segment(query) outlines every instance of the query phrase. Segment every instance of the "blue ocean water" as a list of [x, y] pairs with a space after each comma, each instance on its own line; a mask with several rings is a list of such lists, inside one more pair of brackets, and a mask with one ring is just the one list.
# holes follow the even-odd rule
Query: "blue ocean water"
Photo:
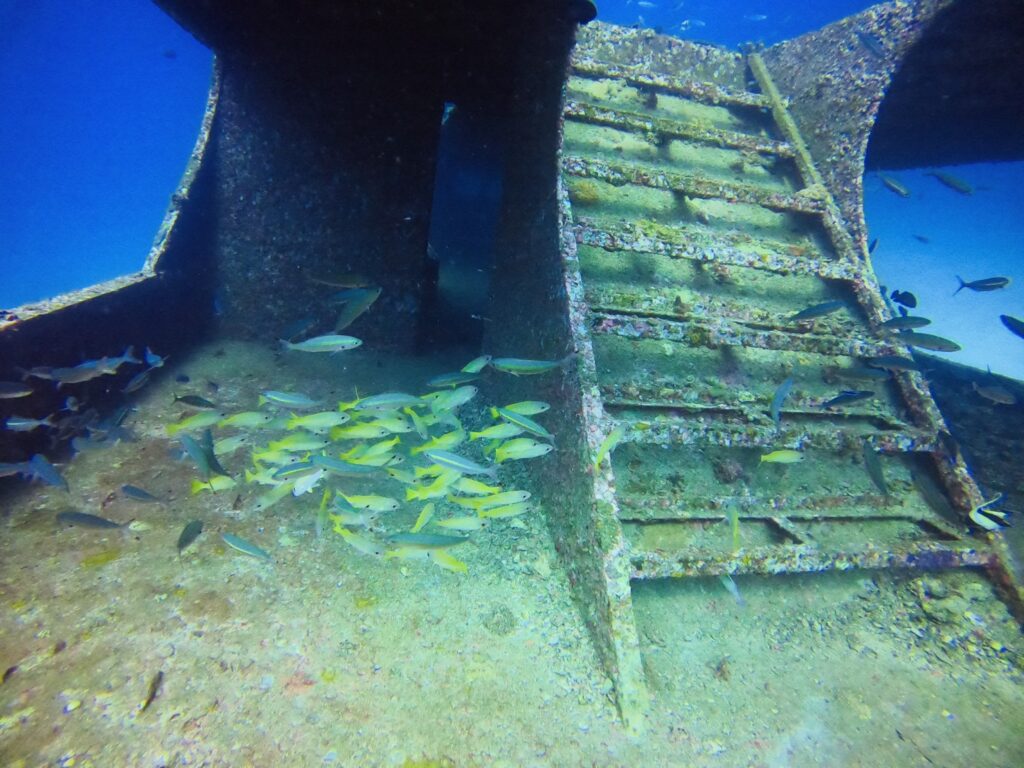
[[[865, 214], [871, 237], [879, 240], [872, 261], [880, 281], [890, 289], [911, 290], [919, 302], [913, 313], [930, 317], [934, 323], [925, 330], [956, 340], [964, 349], [942, 357], [1024, 380], [1024, 358], [1017, 352], [1020, 341], [1001, 324], [1000, 313], [1024, 318], [1024, 274], [1019, 243], [1024, 242], [1024, 198], [1019, 189], [1024, 172], [1024, 162], [974, 164], [941, 169], [969, 183], [975, 190], [966, 196], [939, 183], [926, 169], [887, 172], [910, 189], [910, 197], [901, 198], [885, 187], [876, 172], [865, 177]], [[1012, 279], [1008, 288], [990, 292], [958, 291], [958, 274], [967, 282], [998, 275]]]
[[13, 307], [140, 270], [194, 144], [199, 129], [210, 80], [212, 55], [148, 0], [107, 0], [87, 3], [64, 0], [10, 0], [0, 3], [0, 92], [4, 96], [0, 120], [0, 307]]
[[822, 3], [811, 0], [787, 0], [783, 2], [759, 0], [598, 0], [598, 19], [611, 23], [656, 29], [664, 33], [688, 39], [736, 48], [744, 43], [757, 42], [769, 45], [812, 31], [844, 17], [861, 11], [875, 4], [869, 0], [828, 0]]

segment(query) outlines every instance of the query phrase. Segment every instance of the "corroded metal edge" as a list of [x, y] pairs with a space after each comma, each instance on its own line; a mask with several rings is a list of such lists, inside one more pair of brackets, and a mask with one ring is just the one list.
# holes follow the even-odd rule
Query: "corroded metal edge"
[[787, 144], [773, 139], [690, 123], [684, 123], [633, 112], [569, 100], [563, 114], [574, 122], [588, 125], [611, 128], [641, 136], [650, 143], [657, 144], [665, 139], [681, 139], [696, 142], [715, 147], [727, 148], [790, 159], [794, 157], [794, 149]]
[[[744, 249], [751, 244], [752, 240], [725, 233], [712, 236], [684, 231], [672, 233], [667, 226], [648, 220], [641, 220], [631, 230], [615, 228], [600, 229], [595, 226], [577, 226], [577, 244], [604, 250], [610, 253], [638, 253], [675, 259], [686, 259], [702, 263], [714, 263], [730, 266], [754, 269], [781, 275], [798, 274], [814, 275], [829, 280], [853, 280], [859, 277], [861, 270], [857, 265], [809, 256], [804, 248], [778, 242], [772, 251]], [[765, 245], [764, 239], [757, 245]]]
[[220, 61], [214, 57], [209, 88], [200, 129], [183, 174], [173, 194], [142, 269], [137, 272], [121, 276], [41, 301], [25, 304], [11, 310], [11, 320], [0, 320], [0, 333], [17, 330], [24, 323], [44, 315], [61, 311], [80, 304], [98, 299], [156, 278], [184, 206], [189, 199], [193, 184], [205, 160], [219, 99], [222, 67]]
[[[764, 61], [781, 87], [792, 117], [801, 126], [811, 153], [821, 166], [823, 175], [860, 250], [866, 246], [867, 232], [863, 209], [863, 175], [868, 142], [880, 108], [896, 71], [938, 14], [958, 0], [916, 0], [881, 3], [815, 31], [773, 46], [763, 52]], [[878, 35], [886, 41], [884, 60], [880, 60], [865, 47], [857, 35]]]
[[897, 550], [866, 547], [860, 551], [834, 552], [822, 550], [812, 545], [799, 545], [760, 547], [741, 550], [726, 559], [710, 551], [704, 555], [694, 552], [685, 556], [668, 556], [649, 551], [636, 551], [631, 554], [632, 578], [639, 579], [696, 577], [741, 573], [769, 575], [863, 569], [885, 569], [908, 568], [943, 569], [970, 567], [991, 569], [998, 557], [988, 548], [945, 543], [925, 542]]
[[[759, 54], [751, 53], [748, 57], [752, 72], [771, 102], [776, 121], [785, 138], [797, 151], [797, 165], [804, 182], [821, 189], [822, 218], [838, 254], [844, 261], [853, 262], [869, 258], [863, 238], [856, 242], [847, 222], [843, 220], [831, 193], [819, 173], [796, 124], [792, 118], [768, 68]], [[921, 377], [900, 376], [895, 379], [899, 391], [917, 426], [937, 433], [949, 428]], [[982, 497], [962, 458], [958, 457], [951, 463], [943, 457], [936, 457], [933, 463], [956, 507], [965, 513], [981, 502]], [[872, 326], [877, 327], [887, 318], [887, 310], [877, 278], [868, 264], [851, 283], [856, 299]]]
[[576, 60], [573, 66], [573, 73], [583, 77], [621, 80], [632, 86], [683, 97], [711, 105], [741, 107], [760, 109], [766, 107], [766, 102], [760, 95], [737, 90], [732, 91], [704, 82], [679, 80], [668, 76], [653, 74], [633, 67], [601, 65], [592, 61]]
[[[615, 685], [617, 705], [625, 727], [636, 736], [643, 732], [648, 698], [632, 604], [627, 542], [618, 517], [612, 470], [606, 465], [595, 470], [591, 530], [594, 534], [589, 542], [577, 542], [578, 551], [566, 550], [568, 557], [589, 557], [599, 562], [605, 596], [591, 594], [588, 598], [604, 601], [593, 608], [606, 624], [592, 623], [591, 630], [602, 635], [596, 643], [607, 671]], [[580, 386], [580, 413], [590, 461], [596, 456], [604, 436], [603, 427], [610, 423], [604, 414], [597, 376], [595, 355], [588, 328], [588, 311], [579, 264], [568, 192], [564, 180], [560, 178], [558, 191], [563, 275], [567, 299], [570, 331], [577, 354], [575, 367]]]
[[750, 185], [713, 179], [696, 174], [685, 174], [636, 164], [588, 159], [581, 156], [562, 156], [562, 166], [565, 172], [573, 176], [600, 180], [617, 187], [631, 185], [683, 194], [690, 197], [756, 205], [776, 212], [814, 214], [821, 213], [822, 205], [819, 198], [806, 190], [793, 194], [774, 191]]

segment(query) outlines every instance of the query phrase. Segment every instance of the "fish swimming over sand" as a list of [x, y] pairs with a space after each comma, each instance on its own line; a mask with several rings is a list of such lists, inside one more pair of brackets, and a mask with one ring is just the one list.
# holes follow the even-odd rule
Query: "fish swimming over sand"
[[293, 409], [299, 409], [303, 410], [318, 407], [322, 405], [322, 401], [315, 400], [304, 394], [269, 390], [261, 393], [257, 404], [261, 406], [266, 403]]
[[229, 546], [234, 549], [250, 556], [269, 561], [271, 557], [269, 553], [256, 545], [242, 538], [230, 533], [225, 532], [221, 534], [222, 540]]
[[203, 531], [203, 523], [199, 520], [193, 520], [185, 525], [177, 541], [177, 547], [179, 555], [193, 543]]
[[139, 501], [150, 503], [163, 503], [163, 501], [147, 491], [139, 487], [129, 484], [121, 485], [121, 492], [127, 497]]
[[74, 511], [66, 511], [59, 513], [56, 517], [57, 521], [65, 525], [90, 528], [105, 529], [122, 528], [122, 525], [105, 518], [90, 514]]
[[24, 473], [31, 479], [38, 480], [47, 485], [59, 488], [65, 491], [69, 490], [67, 482], [50, 461], [44, 456], [40, 454], [34, 454], [26, 464], [26, 470]]
[[227, 413], [220, 411], [212, 411], [208, 410], [197, 413], [178, 422], [166, 425], [165, 429], [168, 436], [173, 436], [182, 431], [188, 431], [207, 428], [215, 425], [230, 417]]
[[194, 408], [209, 409], [216, 409], [217, 405], [208, 400], [197, 395], [188, 394], [181, 396], [175, 395], [173, 399], [173, 403], [183, 403]]
[[280, 341], [282, 347], [288, 350], [315, 353], [325, 353], [332, 354], [357, 348], [362, 344], [361, 340], [350, 336], [334, 334], [329, 334], [311, 338], [300, 342], [295, 343], [284, 340]]

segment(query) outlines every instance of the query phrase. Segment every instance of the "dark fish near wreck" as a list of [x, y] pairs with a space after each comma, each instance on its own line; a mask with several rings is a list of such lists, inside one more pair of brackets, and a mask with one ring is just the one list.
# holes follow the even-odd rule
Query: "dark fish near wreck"
[[50, 461], [44, 456], [40, 454], [34, 454], [26, 465], [26, 474], [32, 479], [38, 480], [44, 484], [59, 488], [65, 491], [69, 490], [68, 483]]
[[885, 61], [888, 56], [886, 48], [879, 37], [873, 33], [857, 30], [855, 33], [858, 39], [865, 49], [875, 58], [881, 61]]
[[189, 395], [179, 396], [175, 395], [173, 402], [178, 403], [182, 403], [196, 408], [209, 409], [214, 409], [218, 406], [206, 399], [196, 395]]
[[1019, 337], [1024, 338], [1024, 321], [1014, 317], [1005, 314], [1000, 316], [1000, 319], [1006, 328]]
[[865, 366], [856, 365], [847, 367], [837, 366], [827, 369], [826, 373], [835, 378], [851, 380], [860, 380], [883, 381], [891, 377], [888, 371], [880, 368]]
[[883, 174], [879, 174], [880, 179], [886, 188], [904, 198], [910, 197], [910, 190], [898, 180], [893, 177]]
[[868, 255], [873, 254], [877, 247], [879, 242], [879, 238], [875, 238], [868, 244]]
[[917, 299], [911, 292], [905, 291], [893, 290], [893, 291], [890, 297], [896, 303], [912, 309], [917, 306]]
[[124, 495], [135, 500], [150, 503], [162, 503], [162, 500], [156, 497], [147, 491], [134, 485], [126, 484], [121, 486], [121, 490]]
[[372, 304], [378, 299], [382, 292], [380, 286], [379, 287], [365, 288], [350, 289], [335, 295], [334, 300], [345, 302], [345, 306], [339, 315], [335, 325], [335, 333], [339, 333], [350, 325], [360, 316], [369, 309]]
[[776, 427], [779, 428], [781, 417], [781, 408], [793, 385], [793, 378], [786, 378], [779, 386], [774, 394], [770, 408], [770, 415]]
[[909, 346], [917, 347], [933, 351], [946, 352], [955, 352], [961, 350], [960, 345], [946, 338], [931, 334], [921, 333], [910, 331], [905, 331], [900, 333], [896, 336], [901, 342]]
[[863, 446], [863, 458], [866, 470], [873, 483], [883, 495], [888, 496], [889, 490], [887, 485], [879, 456], [869, 441], [864, 441]]
[[906, 315], [900, 315], [900, 316], [892, 318], [880, 324], [881, 328], [887, 331], [896, 331], [920, 328], [931, 324], [931, 320], [923, 317]]
[[199, 520], [194, 520], [186, 524], [181, 533], [177, 542], [177, 547], [179, 555], [194, 542], [203, 531], [203, 523]]
[[924, 244], [930, 244], [930, 238], [926, 236], [918, 234], [913, 234], [913, 238]]
[[997, 404], [1010, 405], [1016, 404], [1017, 400], [1013, 393], [1003, 387], [996, 385], [980, 385], [976, 382], [972, 382], [972, 386], [975, 392], [985, 399]]
[[102, 529], [121, 528], [122, 525], [102, 517], [90, 514], [73, 511], [60, 512], [56, 517], [57, 521], [66, 525]]
[[868, 399], [875, 395], [874, 391], [866, 390], [845, 390], [836, 396], [820, 405], [823, 408], [829, 408], [846, 405]]
[[965, 288], [978, 292], [984, 292], [998, 290], [1008, 286], [1011, 282], [1010, 278], [1000, 276], [980, 279], [968, 282], [963, 280], [958, 274], [956, 277], [960, 284], [953, 295], [955, 295]]
[[845, 302], [836, 300], [821, 303], [802, 310], [793, 315], [789, 319], [790, 322], [796, 322], [819, 318], [844, 308], [847, 306]]
[[932, 176], [944, 185], [964, 195], [969, 195], [973, 194], [973, 187], [965, 181], [953, 175], [939, 171], [931, 171], [924, 174], [928, 176]]
[[888, 355], [870, 358], [866, 360], [867, 365], [891, 371], [919, 371], [920, 367], [913, 359], [895, 355]]

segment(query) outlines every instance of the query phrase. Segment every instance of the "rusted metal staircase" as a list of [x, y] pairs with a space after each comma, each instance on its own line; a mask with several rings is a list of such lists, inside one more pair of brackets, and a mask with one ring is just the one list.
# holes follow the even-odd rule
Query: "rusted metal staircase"
[[[597, 555], [604, 559], [602, 609], [608, 635], [600, 640], [627, 725], [640, 728], [646, 695], [631, 604], [630, 583], [641, 579], [750, 573], [773, 574], [855, 568], [986, 566], [992, 557], [985, 545], [967, 535], [958, 512], [978, 503], [978, 492], [960, 459], [950, 459], [938, 438], [944, 424], [919, 373], [865, 367], [865, 358], [908, 353], [878, 328], [891, 314], [868, 261], [852, 241], [761, 58], [672, 40], [646, 32], [594, 24], [578, 40], [565, 92], [562, 153], [565, 274], [577, 349], [582, 352], [583, 414], [592, 456], [608, 433], [621, 424], [625, 439], [594, 472]], [[838, 299], [846, 308], [807, 322], [791, 318], [807, 307]], [[773, 394], [786, 378], [793, 382], [777, 426], [769, 415]], [[844, 407], [822, 407], [842, 390], [870, 390], [872, 396]], [[762, 456], [778, 449], [797, 449], [803, 460], [789, 465], [761, 461]], [[877, 458], [885, 481], [873, 480], [865, 466]]]

